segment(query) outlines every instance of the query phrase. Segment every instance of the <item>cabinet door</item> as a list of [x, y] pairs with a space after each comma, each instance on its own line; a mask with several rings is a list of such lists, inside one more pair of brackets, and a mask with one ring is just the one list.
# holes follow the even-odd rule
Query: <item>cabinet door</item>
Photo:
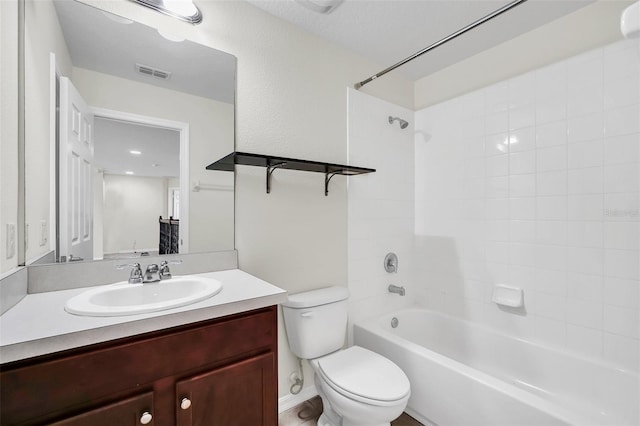
[[146, 425], [153, 426], [153, 394], [150, 392], [113, 403], [58, 422], [52, 423], [55, 426], [111, 426]]
[[201, 425], [212, 426], [257, 426], [261, 425], [277, 426], [277, 393], [275, 377], [275, 358], [273, 353], [268, 353], [178, 382], [176, 386], [177, 408], [177, 426]]

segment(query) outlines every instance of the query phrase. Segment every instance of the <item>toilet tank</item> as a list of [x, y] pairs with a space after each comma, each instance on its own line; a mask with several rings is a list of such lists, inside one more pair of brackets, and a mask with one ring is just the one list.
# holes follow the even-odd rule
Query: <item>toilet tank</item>
[[307, 359], [313, 359], [333, 352], [342, 348], [345, 341], [347, 323], [349, 291], [344, 287], [327, 287], [306, 292], [290, 295], [287, 302], [282, 303], [285, 325], [291, 351], [300, 358]]

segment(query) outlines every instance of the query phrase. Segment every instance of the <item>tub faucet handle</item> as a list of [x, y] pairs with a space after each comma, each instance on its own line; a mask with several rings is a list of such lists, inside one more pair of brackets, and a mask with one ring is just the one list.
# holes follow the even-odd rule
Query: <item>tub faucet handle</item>
[[391, 273], [397, 273], [398, 269], [398, 258], [396, 254], [394, 253], [389, 253], [385, 256], [384, 261], [384, 268], [386, 272]]

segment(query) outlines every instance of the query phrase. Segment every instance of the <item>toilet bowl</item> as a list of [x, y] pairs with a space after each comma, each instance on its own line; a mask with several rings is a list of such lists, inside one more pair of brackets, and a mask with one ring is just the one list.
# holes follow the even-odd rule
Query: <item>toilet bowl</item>
[[333, 426], [337, 425], [348, 426], [388, 426], [392, 420], [400, 416], [407, 404], [410, 394], [410, 383], [403, 371], [391, 361], [369, 350], [357, 346], [353, 346], [320, 358], [309, 361], [315, 372], [316, 387], [323, 401], [328, 403], [323, 412], [323, 417], [318, 422], [318, 426]]
[[288, 301], [282, 304], [286, 330], [290, 348], [294, 354], [300, 358], [308, 360], [314, 371], [314, 378], [317, 390], [323, 402], [323, 412], [318, 422], [318, 426], [387, 426], [404, 411], [410, 395], [410, 384], [408, 378], [398, 366], [383, 356], [356, 345], [342, 350], [346, 335], [348, 290], [343, 287], [329, 287], [291, 295]]

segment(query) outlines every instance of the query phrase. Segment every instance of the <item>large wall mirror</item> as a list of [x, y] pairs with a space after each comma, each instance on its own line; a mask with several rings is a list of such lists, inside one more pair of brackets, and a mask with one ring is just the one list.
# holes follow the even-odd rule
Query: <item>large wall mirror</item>
[[229, 250], [234, 248], [234, 175], [230, 173], [205, 170], [206, 165], [234, 151], [236, 58], [231, 55], [160, 31], [73, 0], [27, 0], [25, 6], [25, 223], [27, 264], [127, 258], [149, 255]]

